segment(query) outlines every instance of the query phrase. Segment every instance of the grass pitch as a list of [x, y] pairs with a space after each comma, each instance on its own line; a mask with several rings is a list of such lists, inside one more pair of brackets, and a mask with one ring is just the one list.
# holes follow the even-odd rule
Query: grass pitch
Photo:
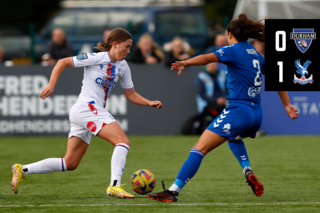
[[161, 180], [166, 183], [166, 187], [170, 187], [183, 163], [187, 158], [192, 147], [197, 141], [199, 137], [165, 136], [130, 136], [131, 145], [122, 182], [127, 184], [125, 189], [136, 195], [136, 199], [121, 199], [107, 196], [105, 192], [110, 182], [110, 163], [113, 147], [107, 142], [97, 137], [94, 137], [80, 165], [75, 171], [27, 176], [25, 181], [21, 183], [18, 195], [13, 194], [11, 190], [11, 166], [15, 163], [27, 164], [47, 158], [64, 156], [66, 149], [67, 137], [0, 137], [0, 212], [185, 212], [309, 212], [320, 212], [320, 206], [320, 153], [320, 136], [283, 136], [279, 137], [271, 136], [245, 140], [252, 168], [259, 179], [265, 186], [265, 193], [260, 197], [256, 197], [246, 183], [240, 166], [226, 143], [217, 148], [206, 156], [197, 174], [185, 187], [179, 196], [179, 201], [173, 204], [157, 202], [132, 191], [129, 183], [132, 173], [139, 169], [147, 169], [153, 172], [157, 179], [157, 185], [154, 191], [162, 191]]

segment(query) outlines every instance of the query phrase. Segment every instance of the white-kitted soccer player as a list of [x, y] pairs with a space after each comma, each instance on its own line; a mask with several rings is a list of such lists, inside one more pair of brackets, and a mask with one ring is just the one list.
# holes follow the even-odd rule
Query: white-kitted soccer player
[[133, 83], [131, 77], [130, 69], [125, 59], [132, 45], [132, 37], [130, 33], [125, 30], [120, 28], [115, 28], [109, 35], [107, 42], [99, 43], [97, 48], [106, 52], [94, 53], [83, 53], [75, 57], [66, 58], [59, 60], [52, 72], [49, 84], [45, 86], [40, 95], [41, 100], [49, 97], [53, 92], [58, 79], [65, 67], [84, 67], [84, 75], [82, 88], [78, 99], [71, 109], [69, 117], [71, 125], [67, 147], [66, 155], [62, 158], [49, 158], [41, 161], [26, 165], [16, 164], [12, 166], [13, 175], [11, 184], [13, 192], [17, 193], [20, 182], [28, 175], [72, 170], [76, 169], [89, 146], [92, 134], [96, 135], [108, 141], [115, 146], [111, 161], [111, 183], [107, 190], [108, 195], [124, 198], [134, 198], [134, 196], [123, 189], [124, 184], [121, 185], [121, 178], [126, 161], [126, 157], [129, 150], [130, 142], [122, 129], [110, 113], [104, 109], [108, 97], [112, 88], [119, 82], [124, 91], [126, 98], [134, 104], [155, 107], [159, 109], [163, 107], [161, 101], [151, 101], [144, 98], [135, 92]]

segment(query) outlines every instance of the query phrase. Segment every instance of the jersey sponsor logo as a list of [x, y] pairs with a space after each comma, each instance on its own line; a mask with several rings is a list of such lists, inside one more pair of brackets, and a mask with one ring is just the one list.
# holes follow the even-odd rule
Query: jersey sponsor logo
[[84, 60], [88, 58], [87, 54], [86, 53], [82, 53], [77, 56], [75, 57], [79, 60]]
[[231, 125], [232, 124], [228, 123], [224, 125], [223, 130], [225, 131], [222, 131], [229, 135], [230, 133], [231, 135], [230, 128], [231, 130]]
[[[111, 76], [103, 76], [102, 78], [98, 77], [100, 78], [96, 78], [95, 82], [99, 85], [104, 86], [102, 87], [111, 89], [114, 88], [117, 82], [117, 81], [114, 80], [116, 75], [112, 75], [114, 76], [109, 77]], [[108, 80], [109, 79], [111, 80]]]
[[90, 131], [94, 133], [96, 131], [97, 127], [95, 123], [91, 121], [92, 122], [88, 122], [87, 124], [87, 127]]
[[[106, 72], [107, 75], [100, 78], [100, 77], [95, 79], [95, 82], [99, 85], [100, 85], [105, 88], [110, 89], [114, 88], [117, 82], [116, 80], [115, 82], [116, 72], [115, 66], [112, 66], [109, 62]], [[100, 65], [101, 70], [103, 66], [104, 65]]]
[[298, 49], [303, 53], [305, 53], [311, 45], [312, 41], [316, 39], [316, 34], [313, 29], [309, 28], [311, 29], [293, 29], [293, 32], [290, 33], [290, 39], [295, 41], [295, 43]]
[[253, 86], [249, 88], [248, 91], [248, 95], [251, 97], [255, 97], [260, 94], [261, 94], [261, 87], [257, 87]]
[[309, 60], [306, 61], [302, 66], [300, 62], [300, 59], [299, 59], [295, 61], [295, 65], [297, 68], [296, 72], [301, 75], [301, 76], [300, 80], [295, 74], [294, 77], [294, 81], [292, 81], [296, 84], [299, 83], [297, 84], [305, 85], [309, 83], [312, 84], [313, 82], [313, 78], [312, 73], [309, 78], [305, 78], [307, 77], [304, 75], [308, 74], [307, 68], [312, 62]]

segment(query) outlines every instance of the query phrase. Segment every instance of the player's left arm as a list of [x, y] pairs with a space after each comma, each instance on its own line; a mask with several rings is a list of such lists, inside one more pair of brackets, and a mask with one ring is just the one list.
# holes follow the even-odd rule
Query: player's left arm
[[125, 95], [127, 99], [128, 100], [133, 103], [139, 105], [146, 106], [155, 107], [159, 109], [161, 109], [163, 105], [162, 104], [160, 101], [151, 101], [147, 99], [146, 99], [140, 95], [133, 89], [129, 90], [124, 90]]
[[286, 112], [291, 119], [294, 119], [298, 118], [298, 110], [292, 105], [291, 105], [289, 97], [287, 93], [287, 91], [278, 91], [278, 93], [284, 106], [286, 110]]

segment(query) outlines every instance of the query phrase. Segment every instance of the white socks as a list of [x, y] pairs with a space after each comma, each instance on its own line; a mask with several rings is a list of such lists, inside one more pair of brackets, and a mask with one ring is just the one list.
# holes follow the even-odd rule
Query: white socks
[[120, 143], [116, 145], [112, 156], [111, 163], [111, 181], [110, 186], [120, 186], [121, 184], [121, 179], [126, 161], [126, 157], [129, 150], [129, 146], [127, 144], [123, 143]]
[[39, 161], [35, 163], [24, 165], [22, 168], [22, 170], [25, 176], [31, 174], [36, 174], [49, 173], [59, 171], [67, 171], [66, 163], [65, 162], [64, 158], [49, 158], [41, 161]]
[[175, 184], [173, 184], [169, 189], [169, 191], [172, 191], [180, 193], [181, 189]]
[[[32, 174], [38, 174], [55, 172], [60, 171], [67, 171], [67, 167], [64, 158], [49, 158], [41, 161], [30, 164], [25, 165], [21, 168], [25, 176]], [[129, 146], [124, 143], [120, 143], [115, 146], [111, 161], [111, 181], [110, 185], [113, 186], [120, 186], [121, 184], [121, 179], [126, 161], [126, 157], [129, 150]]]

